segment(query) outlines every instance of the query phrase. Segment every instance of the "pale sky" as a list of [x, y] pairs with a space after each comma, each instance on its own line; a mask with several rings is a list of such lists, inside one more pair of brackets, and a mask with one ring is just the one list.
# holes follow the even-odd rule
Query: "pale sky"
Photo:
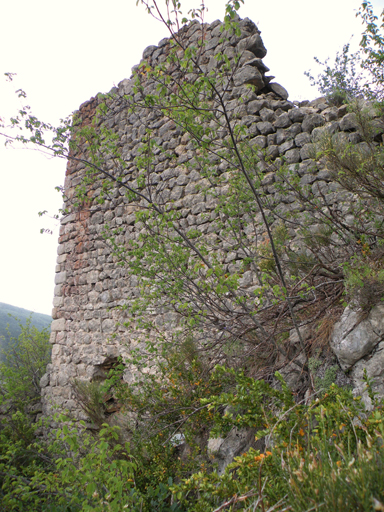
[[[37, 116], [48, 122], [55, 123], [75, 110], [82, 103], [99, 92], [105, 92], [131, 74], [131, 68], [140, 61], [142, 52], [147, 46], [155, 44], [168, 35], [166, 29], [147, 15], [142, 7], [136, 7], [136, 0], [68, 0], [61, 2], [54, 0], [2, 0], [0, 7], [0, 118], [12, 115], [18, 107], [13, 90], [21, 87], [28, 93], [28, 102]], [[0, 301], [42, 313], [51, 314], [58, 231], [58, 223], [39, 218], [37, 213], [43, 209], [55, 213], [61, 205], [61, 197], [53, 188], [63, 183], [66, 162], [47, 158], [35, 151], [5, 149], [0, 139]], [[362, 29], [361, 23], [354, 15], [361, 2], [353, 0], [323, 0], [319, 2], [307, 0], [246, 0], [240, 11], [241, 17], [249, 17], [257, 24], [268, 52], [264, 60], [275, 80], [287, 89], [291, 100], [313, 99], [319, 95], [303, 74], [307, 70], [317, 71], [313, 58], [317, 56], [321, 61], [334, 56], [353, 35], [352, 46], [357, 47]], [[205, 0], [208, 11], [205, 20], [209, 22], [223, 18], [225, 0]], [[2, 77], [5, 72], [18, 73], [13, 84], [6, 83]], [[384, 0], [374, 0], [373, 4], [378, 15], [384, 6]], [[53, 235], [39, 235], [42, 227], [53, 228]], [[190, 0], [184, 5], [198, 7], [201, 2]]]

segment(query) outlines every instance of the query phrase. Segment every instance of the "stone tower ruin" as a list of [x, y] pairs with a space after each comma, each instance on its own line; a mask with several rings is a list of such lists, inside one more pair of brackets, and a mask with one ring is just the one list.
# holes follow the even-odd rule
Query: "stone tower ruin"
[[[119, 265], [102, 236], [105, 226], [123, 228], [121, 237], [128, 239], [136, 238], [142, 227], [136, 223], [136, 206], [120, 193], [118, 185], [109, 192], [104, 204], [97, 202], [102, 186], [101, 181], [91, 184], [88, 191], [89, 203], [78, 207], [75, 190], [85, 173], [80, 147], [76, 159], [69, 160], [65, 181], [65, 207], [68, 213], [61, 219], [53, 305], [52, 342], [52, 361], [41, 381], [43, 401], [46, 413], [56, 407], [61, 411], [67, 410], [77, 418], [83, 417], [73, 397], [71, 383], [73, 379], [90, 380], [100, 378], [119, 356], [124, 357], [136, 341], [123, 325], [127, 312], [116, 307], [126, 304], [139, 293], [135, 277], [129, 274], [124, 266]], [[209, 72], [217, 66], [216, 54], [221, 50], [234, 64], [236, 55], [240, 58], [229, 84], [226, 96], [227, 108], [247, 129], [251, 144], [258, 150], [264, 150], [270, 159], [284, 158], [286, 163], [296, 169], [302, 182], [325, 194], [330, 204], [340, 201], [339, 188], [331, 181], [329, 172], [314, 159], [314, 143], [326, 129], [328, 133], [342, 133], [353, 142], [357, 141], [356, 124], [344, 106], [338, 108], [327, 104], [324, 98], [310, 102], [291, 102], [285, 89], [267, 75], [269, 70], [263, 62], [266, 52], [257, 27], [248, 18], [240, 21], [241, 36], [231, 36], [227, 42], [222, 42], [222, 23], [218, 21], [204, 26], [195, 21], [182, 29], [180, 35], [187, 46], [196, 42], [204, 30], [204, 44], [201, 57], [201, 67]], [[124, 80], [113, 90], [104, 122], [118, 137], [122, 154], [126, 163], [125, 180], [134, 182], [136, 156], [147, 125], [152, 129], [159, 145], [172, 152], [174, 157], [170, 160], [159, 154], [151, 181], [161, 193], [165, 203], [169, 200], [181, 213], [186, 223], [205, 233], [209, 231], [210, 216], [216, 204], [203, 190], [203, 178], [196, 169], [191, 171], [184, 164], [195, 157], [187, 135], [171, 120], [165, 116], [153, 118], [148, 111], [130, 113], [124, 106], [125, 96], [133, 95], [134, 82], [133, 78]], [[264, 192], [279, 203], [283, 211], [291, 208], [296, 199], [292, 196], [278, 198], [279, 190], [275, 187], [276, 173], [266, 164], [260, 168], [264, 176], [262, 184]], [[153, 65], [164, 61], [171, 43], [169, 39], [165, 39], [143, 51], [143, 59]], [[101, 100], [95, 96], [81, 105], [77, 114], [83, 126], [91, 124]], [[256, 284], [250, 272], [243, 275], [242, 286], [250, 288]], [[229, 251], [226, 262], [229, 267], [236, 261], [236, 254]], [[226, 171], [225, 165], [219, 161], [213, 163], [221, 173]], [[110, 160], [105, 162], [106, 168], [112, 172], [114, 163]], [[163, 321], [172, 324], [171, 313], [163, 313], [169, 316]], [[246, 84], [254, 85], [252, 90]]]

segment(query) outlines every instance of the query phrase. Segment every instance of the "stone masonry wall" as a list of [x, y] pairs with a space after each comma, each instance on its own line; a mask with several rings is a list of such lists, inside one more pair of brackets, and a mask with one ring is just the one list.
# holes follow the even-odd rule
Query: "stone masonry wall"
[[[61, 221], [56, 271], [52, 331], [52, 360], [41, 382], [45, 413], [55, 406], [62, 410], [68, 410], [78, 418], [82, 418], [72, 394], [71, 379], [76, 378], [89, 380], [96, 378], [120, 355], [124, 356], [135, 342], [134, 336], [121, 326], [116, 330], [116, 323], [124, 319], [124, 312], [113, 308], [134, 298], [138, 292], [135, 278], [128, 275], [126, 269], [118, 264], [101, 235], [106, 223], [111, 227], [123, 227], [122, 240], [136, 237], [142, 227], [135, 224], [135, 204], [129, 202], [116, 188], [101, 206], [96, 200], [101, 192], [101, 182], [90, 186], [88, 194], [91, 202], [86, 208], [75, 207], [75, 190], [85, 172], [83, 163], [70, 160], [68, 165], [65, 183], [66, 208], [70, 211]], [[343, 138], [359, 145], [360, 140], [355, 119], [343, 106], [339, 108], [328, 105], [324, 98], [309, 102], [290, 102], [286, 90], [265, 74], [269, 71], [262, 60], [267, 53], [256, 27], [249, 19], [240, 21], [241, 37], [234, 36], [226, 43], [221, 42], [220, 21], [202, 27], [197, 21], [183, 29], [181, 35], [187, 44], [195, 42], [204, 30], [205, 45], [201, 60], [202, 69], [215, 69], [216, 63], [214, 56], [219, 51], [224, 51], [233, 62], [236, 54], [241, 56], [239, 64], [231, 79], [226, 95], [227, 107], [247, 128], [250, 139], [256, 150], [265, 149], [267, 155], [276, 160], [282, 157], [298, 171], [302, 184], [312, 185], [315, 195], [320, 189], [330, 204], [340, 201], [340, 187], [330, 180], [330, 174], [319, 162], [314, 161], [314, 144], [325, 130], [330, 134], [343, 133]], [[125, 107], [124, 96], [132, 94], [133, 80], [124, 80], [113, 90], [114, 98], [110, 100], [106, 123], [118, 135], [122, 154], [126, 163], [124, 180], [134, 183], [136, 170], [134, 162], [146, 125], [153, 129], [158, 145], [174, 154], [177, 158], [169, 159], [160, 151], [151, 181], [164, 202], [171, 201], [181, 211], [185, 225], [194, 226], [206, 234], [209, 230], [209, 213], [213, 211], [214, 202], [200, 190], [204, 181], [197, 170], [188, 170], [184, 164], [195, 156], [189, 138], [168, 118], [143, 109], [131, 115]], [[294, 196], [279, 197], [274, 185], [276, 177], [275, 168], [261, 162], [260, 169], [266, 174], [263, 183], [264, 191], [277, 201], [282, 209], [293, 208]], [[143, 58], [152, 63], [163, 62], [169, 50], [169, 39], [163, 39], [158, 46], [151, 46], [144, 51]], [[79, 115], [84, 125], [92, 122], [99, 99], [93, 98], [80, 106]], [[243, 285], [253, 287], [252, 275], [244, 273]], [[113, 159], [106, 160], [105, 164], [107, 171], [114, 172]], [[228, 251], [227, 263], [229, 268], [237, 257]], [[213, 162], [222, 173], [226, 171], [225, 162]], [[254, 84], [254, 92], [250, 91], [245, 84]]]

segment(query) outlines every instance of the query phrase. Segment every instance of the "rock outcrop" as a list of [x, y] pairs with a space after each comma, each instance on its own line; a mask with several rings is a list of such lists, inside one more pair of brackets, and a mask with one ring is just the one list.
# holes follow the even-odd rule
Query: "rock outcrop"
[[347, 307], [339, 321], [336, 325], [331, 340], [331, 346], [343, 370], [348, 371], [352, 379], [355, 395], [362, 396], [368, 408], [372, 405], [368, 395], [364, 374], [372, 381], [373, 392], [384, 398], [384, 304], [377, 305], [364, 317], [362, 311]]

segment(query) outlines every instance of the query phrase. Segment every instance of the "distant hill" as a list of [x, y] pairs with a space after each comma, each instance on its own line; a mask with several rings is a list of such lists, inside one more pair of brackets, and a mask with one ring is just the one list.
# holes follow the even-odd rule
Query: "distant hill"
[[[52, 319], [49, 315], [31, 312], [31, 311], [0, 302], [0, 350], [7, 347], [11, 336], [12, 337], [17, 338], [21, 332], [19, 325], [19, 322], [24, 325], [28, 317], [31, 316], [32, 323], [37, 329], [41, 330], [44, 328], [49, 328], [52, 321]], [[7, 324], [8, 326], [9, 335], [7, 331]], [[16, 317], [19, 321], [18, 321], [13, 317]]]

